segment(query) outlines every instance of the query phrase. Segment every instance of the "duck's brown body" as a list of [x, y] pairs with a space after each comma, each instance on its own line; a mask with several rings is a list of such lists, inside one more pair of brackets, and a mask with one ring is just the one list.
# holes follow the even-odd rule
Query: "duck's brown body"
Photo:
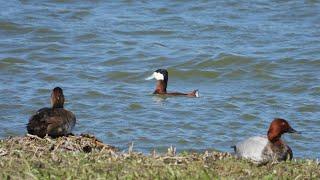
[[166, 93], [168, 92], [163, 92], [155, 90], [153, 94], [165, 95], [178, 96], [183, 96], [194, 97], [198, 97], [197, 92], [198, 94], [197, 90], [195, 90], [189, 93], [172, 92]]
[[29, 119], [29, 123], [27, 125], [27, 130], [29, 134], [38, 135], [36, 136], [43, 137], [47, 135], [52, 137], [67, 136], [65, 135], [71, 134], [72, 130], [75, 125], [76, 121], [75, 115], [73, 113], [62, 108], [42, 108], [35, 114]]
[[54, 88], [51, 97], [52, 108], [43, 108], [37, 111], [38, 112], [31, 117], [27, 125], [27, 130], [29, 134], [36, 135], [40, 137], [44, 137], [47, 135], [53, 137], [65, 136], [71, 133], [75, 125], [76, 121], [76, 117], [72, 112], [68, 111], [63, 108], [64, 101], [64, 97], [62, 89], [58, 87]]

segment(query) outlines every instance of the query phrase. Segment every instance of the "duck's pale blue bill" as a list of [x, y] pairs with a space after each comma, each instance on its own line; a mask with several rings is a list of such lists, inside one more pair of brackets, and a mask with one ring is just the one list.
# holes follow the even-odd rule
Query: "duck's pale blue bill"
[[155, 78], [154, 74], [152, 74], [152, 75], [144, 79], [146, 80], [150, 80]]

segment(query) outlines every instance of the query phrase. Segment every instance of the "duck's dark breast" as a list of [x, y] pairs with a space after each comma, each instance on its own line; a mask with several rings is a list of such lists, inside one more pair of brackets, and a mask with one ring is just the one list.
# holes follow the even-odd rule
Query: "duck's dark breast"
[[271, 160], [283, 161], [290, 160], [292, 159], [293, 155], [291, 148], [285, 143], [281, 140], [279, 140], [278, 143], [273, 143], [269, 142], [265, 149], [264, 148], [263, 155]]
[[76, 120], [76, 119], [73, 113], [62, 108], [42, 108], [34, 115], [29, 119], [29, 123], [27, 125], [27, 130], [29, 134], [31, 134], [36, 135], [40, 137], [44, 137], [47, 134], [52, 137], [55, 137], [62, 136], [70, 134], [75, 124]]

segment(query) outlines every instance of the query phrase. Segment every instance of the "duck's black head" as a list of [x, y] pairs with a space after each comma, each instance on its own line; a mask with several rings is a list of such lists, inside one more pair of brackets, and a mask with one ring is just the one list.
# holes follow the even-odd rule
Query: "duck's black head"
[[51, 102], [52, 108], [63, 108], [64, 103], [65, 99], [64, 98], [63, 91], [60, 87], [56, 87], [52, 90], [51, 97]]
[[157, 70], [153, 72], [153, 74], [149, 77], [145, 79], [148, 80], [155, 79], [157, 80], [157, 84], [156, 89], [154, 93], [157, 94], [161, 94], [166, 93], [167, 84], [168, 80], [168, 71], [165, 69], [157, 69]]

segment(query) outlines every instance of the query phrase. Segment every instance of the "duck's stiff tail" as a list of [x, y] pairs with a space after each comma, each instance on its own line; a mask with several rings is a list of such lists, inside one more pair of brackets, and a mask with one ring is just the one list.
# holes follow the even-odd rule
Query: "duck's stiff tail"
[[199, 90], [197, 89], [198, 90], [195, 90], [190, 94], [195, 97], [199, 97]]
[[229, 147], [234, 149], [234, 152], [238, 152], [236, 150], [236, 146], [234, 145]]
[[195, 93], [196, 97], [199, 97], [199, 91], [197, 89]]

